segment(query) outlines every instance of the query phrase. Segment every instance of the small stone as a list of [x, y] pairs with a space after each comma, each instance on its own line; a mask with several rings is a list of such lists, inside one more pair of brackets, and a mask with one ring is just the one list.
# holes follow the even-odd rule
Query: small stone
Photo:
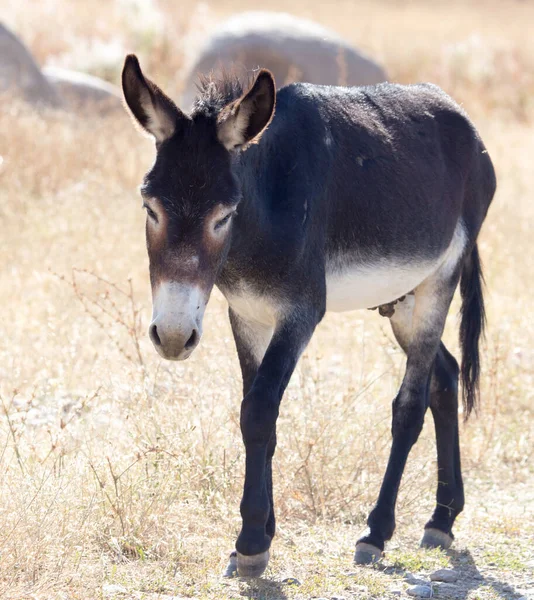
[[291, 577], [289, 577], [282, 580], [282, 584], [299, 586], [301, 585], [301, 583], [298, 579]]
[[427, 585], [415, 585], [410, 587], [406, 590], [407, 594], [414, 597], [423, 598], [432, 598], [432, 588]]
[[346, 600], [344, 596], [333, 596], [332, 595], [331, 600]]
[[117, 594], [123, 594], [127, 592], [126, 588], [120, 585], [114, 584], [104, 584], [102, 589], [103, 593], [105, 596], [109, 596]]
[[409, 572], [405, 573], [404, 578], [407, 582], [413, 585], [419, 585], [428, 586], [429, 584], [430, 583], [426, 580], [421, 578], [416, 577], [416, 576]]
[[451, 569], [440, 569], [430, 574], [430, 580], [433, 581], [443, 582], [450, 583], [454, 583], [458, 578], [458, 573]]

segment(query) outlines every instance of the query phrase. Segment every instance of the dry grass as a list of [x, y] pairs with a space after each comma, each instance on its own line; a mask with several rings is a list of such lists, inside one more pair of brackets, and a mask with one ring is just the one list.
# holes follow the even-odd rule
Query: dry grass
[[[238, 424], [240, 375], [222, 298], [215, 292], [208, 309], [202, 345], [185, 365], [161, 362], [145, 336], [150, 307], [142, 212], [135, 188], [153, 156], [151, 144], [137, 135], [124, 115], [103, 119], [34, 113], [12, 100], [0, 108], [0, 239], [2, 307], [0, 357], [0, 598], [107, 598], [117, 584], [117, 597], [154, 598], [161, 594], [215, 598], [310, 598], [314, 596], [385, 597], [402, 583], [399, 575], [351, 567], [352, 546], [375, 499], [389, 448], [390, 403], [402, 376], [403, 360], [385, 320], [370, 312], [327, 316], [302, 359], [283, 402], [276, 462], [276, 496], [279, 528], [268, 582], [251, 585], [218, 579], [239, 528], [238, 505], [242, 482], [243, 456]], [[398, 506], [398, 532], [390, 547], [389, 564], [420, 571], [472, 557], [485, 576], [468, 591], [469, 599], [515, 597], [499, 583], [532, 582], [533, 488], [534, 329], [530, 313], [533, 288], [529, 258], [534, 212], [531, 196], [531, 154], [534, 149], [532, 43], [523, 26], [534, 10], [528, 2], [459, 3], [367, 2], [295, 3], [294, 12], [319, 19], [382, 58], [395, 80], [433, 80], [462, 100], [482, 132], [498, 170], [500, 187], [481, 239], [488, 286], [489, 331], [484, 352], [483, 411], [462, 430], [462, 446], [468, 505], [457, 526], [458, 547], [470, 550], [459, 556], [412, 552], [433, 505], [435, 470], [432, 425], [428, 422], [406, 470]], [[245, 3], [229, 0], [221, 4], [191, 6], [185, 14], [169, 1], [159, 3], [162, 17], [152, 38], [130, 14], [133, 3], [46, 1], [28, 13], [12, 2], [6, 9], [6, 20], [18, 25], [40, 60], [76, 60], [79, 40], [94, 39], [127, 50], [142, 46], [152, 74], [177, 91], [187, 51], [207, 26]], [[453, 313], [445, 337], [456, 352], [456, 319]], [[288, 574], [300, 579], [302, 587], [279, 584]], [[265, 7], [280, 8], [283, 3], [269, 2]]]

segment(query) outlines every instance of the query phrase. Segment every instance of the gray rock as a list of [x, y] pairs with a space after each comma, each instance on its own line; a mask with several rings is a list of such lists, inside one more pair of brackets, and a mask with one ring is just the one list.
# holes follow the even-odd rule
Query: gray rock
[[414, 597], [425, 598], [431, 598], [433, 594], [432, 593], [432, 588], [427, 585], [415, 585], [410, 587], [406, 590], [407, 594]]
[[43, 73], [46, 78], [55, 88], [67, 107], [76, 110], [95, 108], [101, 113], [106, 113], [115, 110], [123, 110], [121, 90], [119, 88], [97, 77], [80, 72], [54, 67], [43, 67]]
[[250, 11], [236, 14], [218, 26], [189, 70], [183, 95], [184, 108], [188, 109], [196, 95], [196, 85], [199, 73], [207, 74], [214, 70], [234, 68], [244, 73], [262, 67], [269, 69], [273, 74], [278, 87], [297, 81], [329, 85], [368, 85], [385, 81], [387, 77], [383, 68], [368, 56], [353, 47], [335, 33], [314, 22], [284, 13], [264, 11]]
[[13, 33], [0, 23], [0, 92], [9, 92], [21, 97], [33, 104], [56, 107], [61, 105], [61, 100], [53, 86], [48, 82], [34, 58], [20, 39]]
[[456, 571], [449, 569], [440, 569], [430, 574], [430, 580], [433, 581], [444, 582], [449, 583], [453, 583], [457, 580], [459, 575]]
[[429, 583], [426, 579], [420, 578], [416, 576], [409, 572], [405, 573], [404, 578], [407, 582], [413, 585], [424, 585], [428, 586], [430, 584]]

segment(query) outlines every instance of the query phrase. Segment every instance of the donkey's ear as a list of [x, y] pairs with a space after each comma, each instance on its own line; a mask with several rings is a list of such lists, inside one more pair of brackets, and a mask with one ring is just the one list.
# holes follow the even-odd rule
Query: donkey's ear
[[218, 139], [229, 151], [239, 147], [256, 141], [269, 124], [274, 114], [276, 94], [276, 89], [273, 75], [267, 70], [261, 69], [249, 91], [240, 98], [227, 106], [222, 110], [218, 117], [217, 130]]
[[125, 100], [136, 121], [148, 132], [153, 135], [158, 144], [171, 137], [175, 131], [180, 121], [187, 118], [174, 103], [171, 99], [162, 92], [159, 87], [149, 80], [145, 78], [141, 70], [138, 59], [135, 55], [128, 55], [125, 60], [122, 76], [122, 86]]

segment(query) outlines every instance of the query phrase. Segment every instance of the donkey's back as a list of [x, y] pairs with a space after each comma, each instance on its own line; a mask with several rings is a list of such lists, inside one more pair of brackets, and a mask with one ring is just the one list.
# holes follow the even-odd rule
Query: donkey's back
[[[463, 110], [437, 86], [425, 84], [407, 86], [386, 83], [374, 86], [355, 88], [294, 84], [281, 89], [278, 94], [275, 117], [261, 144], [255, 150], [268, 158], [259, 169], [270, 169], [285, 185], [284, 202], [301, 204], [305, 186], [309, 212], [315, 208], [321, 221], [328, 224], [326, 240], [329, 254], [356, 247], [360, 252], [434, 254], [442, 252], [452, 238], [458, 218], [463, 218], [467, 234], [476, 237], [495, 190], [495, 175], [491, 161], [476, 130]], [[259, 175], [253, 153], [249, 151], [253, 173]], [[275, 189], [264, 188], [264, 193], [281, 195], [280, 185]]]

